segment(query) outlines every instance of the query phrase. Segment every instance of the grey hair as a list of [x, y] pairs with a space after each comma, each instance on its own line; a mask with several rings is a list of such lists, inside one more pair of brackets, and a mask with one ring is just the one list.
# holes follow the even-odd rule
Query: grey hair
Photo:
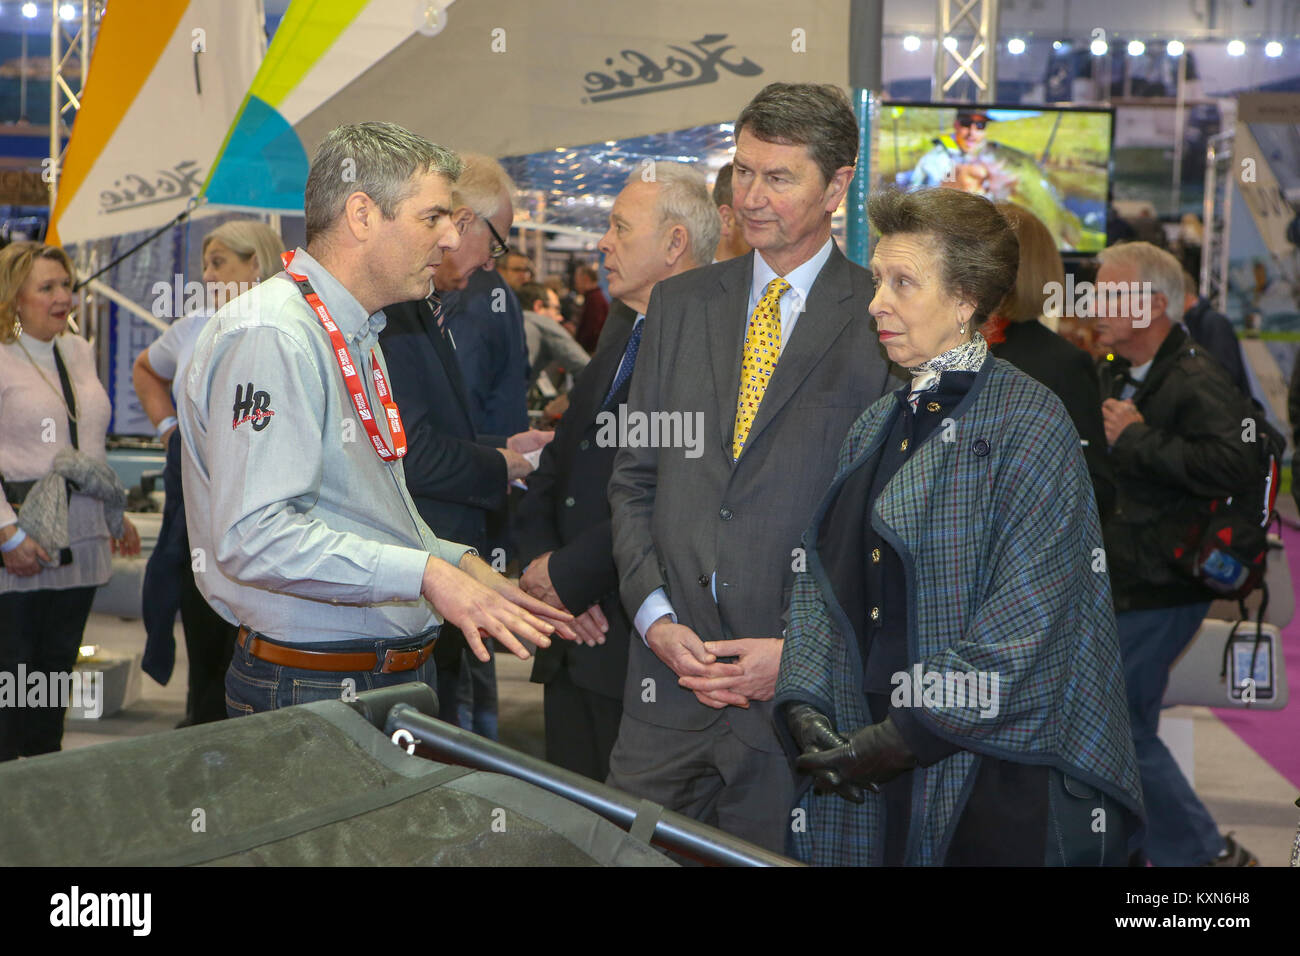
[[1178, 322], [1182, 319], [1185, 291], [1182, 265], [1171, 253], [1147, 242], [1136, 241], [1119, 243], [1103, 250], [1096, 256], [1100, 264], [1132, 264], [1135, 268], [1140, 282], [1149, 283], [1153, 294], [1163, 294], [1166, 299], [1166, 313], [1171, 322]]
[[688, 233], [688, 254], [696, 265], [708, 265], [713, 259], [721, 234], [721, 218], [710, 194], [704, 175], [689, 165], [668, 161], [654, 161], [652, 169], [653, 179], [647, 180], [643, 173], [652, 167], [646, 164], [640, 165], [627, 179], [628, 184], [644, 181], [656, 182], [660, 187], [656, 199], [656, 206], [662, 226], [682, 225]]
[[516, 191], [516, 185], [498, 161], [487, 155], [466, 153], [461, 155], [463, 170], [453, 189], [452, 198], [454, 207], [466, 206], [483, 219], [491, 219], [501, 212], [503, 205], [511, 203], [511, 197]]
[[398, 205], [412, 194], [415, 187], [411, 179], [418, 173], [438, 173], [454, 184], [461, 175], [463, 163], [455, 153], [395, 124], [383, 122], [367, 122], [336, 127], [324, 138], [312, 161], [304, 193], [306, 239], [309, 245], [314, 237], [328, 232], [343, 214], [347, 197], [358, 190], [370, 196], [386, 219], [393, 219]]

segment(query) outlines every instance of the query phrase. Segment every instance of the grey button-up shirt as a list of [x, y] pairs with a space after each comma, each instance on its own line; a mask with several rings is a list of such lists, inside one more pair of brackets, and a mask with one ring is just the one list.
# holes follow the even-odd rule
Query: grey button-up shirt
[[[209, 321], [196, 344], [179, 409], [187, 519], [198, 589], [222, 617], [279, 641], [301, 643], [417, 635], [441, 622], [420, 594], [423, 574], [430, 553], [455, 564], [470, 548], [438, 539], [421, 519], [407, 491], [401, 461], [386, 463], [378, 456], [351, 401], [330, 338], [293, 281], [282, 272], [229, 303]], [[386, 322], [382, 311], [369, 316], [353, 295], [302, 249], [295, 251], [294, 270], [306, 275], [344, 336], [382, 437], [395, 448], [372, 378], [372, 353], [387, 375], [377, 337]]]

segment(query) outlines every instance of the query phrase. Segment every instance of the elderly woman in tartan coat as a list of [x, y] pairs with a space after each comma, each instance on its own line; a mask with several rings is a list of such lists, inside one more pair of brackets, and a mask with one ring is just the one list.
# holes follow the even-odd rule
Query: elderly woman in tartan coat
[[989, 353], [977, 329], [1013, 285], [1017, 264], [1016, 235], [988, 201], [953, 189], [875, 195], [868, 206], [872, 226], [882, 234], [871, 263], [878, 289], [870, 308], [889, 358], [912, 372], [912, 385], [877, 401], [854, 425], [843, 444], [837, 474], [804, 539], [807, 570], [797, 576], [776, 692], [778, 729], [800, 774], [800, 795], [792, 819], [792, 852], [815, 865], [1106, 865], [1126, 863], [1128, 840], [1141, 821], [1142, 805], [1096, 504], [1077, 433], [1055, 394]]

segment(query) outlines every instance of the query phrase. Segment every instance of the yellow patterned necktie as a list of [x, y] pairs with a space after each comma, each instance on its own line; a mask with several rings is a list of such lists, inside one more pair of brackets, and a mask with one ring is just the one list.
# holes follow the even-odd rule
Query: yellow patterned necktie
[[779, 356], [781, 348], [781, 330], [779, 298], [792, 287], [786, 280], [778, 277], [769, 282], [762, 297], [750, 318], [745, 339], [733, 441], [733, 459], [739, 459]]

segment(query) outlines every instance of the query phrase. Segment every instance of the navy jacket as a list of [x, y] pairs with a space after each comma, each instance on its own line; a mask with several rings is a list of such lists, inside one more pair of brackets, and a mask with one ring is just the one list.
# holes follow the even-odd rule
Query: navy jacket
[[487, 513], [504, 508], [507, 490], [507, 469], [504, 457], [492, 445], [504, 445], [503, 438], [477, 435], [457, 356], [449, 340], [441, 334], [426, 299], [385, 307], [387, 324], [380, 337], [391, 380], [390, 385], [408, 436], [408, 453], [402, 461], [407, 487], [422, 518], [439, 538], [464, 543], [487, 554]]
[[514, 293], [495, 270], [475, 270], [466, 289], [441, 294], [445, 328], [453, 335], [474, 426], [480, 434], [509, 436], [528, 429], [527, 397], [530, 371], [522, 311]]

